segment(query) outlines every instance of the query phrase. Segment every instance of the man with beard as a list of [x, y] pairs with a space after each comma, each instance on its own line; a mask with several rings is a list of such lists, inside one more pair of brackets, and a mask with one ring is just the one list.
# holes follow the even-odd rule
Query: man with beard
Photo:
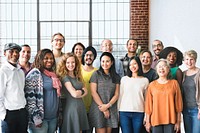
[[159, 59], [160, 52], [162, 51], [164, 47], [163, 43], [159, 40], [154, 40], [152, 45], [152, 49], [154, 53], [154, 55], [152, 63], [151, 68], [155, 69], [155, 67], [157, 63], [157, 62]]
[[[84, 97], [83, 98], [83, 99], [86, 109], [88, 115], [90, 107], [92, 100], [91, 92], [90, 88], [90, 84], [89, 81], [93, 73], [93, 72], [97, 70], [97, 68], [93, 67], [93, 62], [95, 59], [97, 55], [97, 53], [95, 49], [91, 46], [89, 46], [83, 51], [82, 60], [82, 64], [83, 64], [81, 68], [82, 68], [82, 75], [84, 84], [88, 91], [88, 94]], [[90, 130], [83, 131], [83, 133], [92, 133], [92, 129], [88, 129]]]
[[124, 75], [127, 75], [128, 65], [130, 61], [131, 58], [135, 56], [136, 56], [136, 51], [138, 47], [138, 42], [134, 39], [129, 39], [127, 42], [126, 46], [128, 51], [129, 52], [125, 55], [126, 56], [121, 59], [123, 66], [124, 71]]

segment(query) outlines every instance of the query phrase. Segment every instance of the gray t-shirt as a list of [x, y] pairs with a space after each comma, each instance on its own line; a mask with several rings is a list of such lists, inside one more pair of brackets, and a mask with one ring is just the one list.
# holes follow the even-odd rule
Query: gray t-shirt
[[197, 107], [196, 96], [196, 86], [194, 80], [194, 78], [196, 74], [189, 76], [185, 76], [185, 79], [182, 86], [183, 92], [183, 103], [184, 107], [188, 108], [192, 108]]

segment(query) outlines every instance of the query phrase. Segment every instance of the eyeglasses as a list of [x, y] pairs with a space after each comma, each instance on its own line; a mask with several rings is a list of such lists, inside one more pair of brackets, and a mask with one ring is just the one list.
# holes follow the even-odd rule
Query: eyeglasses
[[84, 56], [89, 57], [87, 56], [92, 57], [95, 55], [91, 54], [87, 54]]
[[59, 42], [64, 42], [64, 39], [54, 39], [55, 42], [61, 41]]
[[158, 67], [159, 69], [164, 68], [168, 68], [168, 66], [166, 65], [159, 65]]
[[162, 47], [162, 44], [153, 44], [152, 46], [153, 48], [158, 47]]

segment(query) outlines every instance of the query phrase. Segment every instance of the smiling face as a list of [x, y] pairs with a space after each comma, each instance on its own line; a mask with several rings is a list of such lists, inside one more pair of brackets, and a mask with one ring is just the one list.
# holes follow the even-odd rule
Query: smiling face
[[137, 73], [139, 69], [139, 66], [135, 59], [132, 59], [130, 62], [129, 69], [130, 69], [132, 73]]
[[46, 53], [43, 60], [44, 68], [50, 70], [51, 70], [54, 64], [54, 58], [52, 53]]
[[7, 61], [13, 64], [17, 64], [19, 57], [19, 53], [18, 49], [9, 49], [11, 50], [6, 50], [4, 53], [4, 54], [7, 59]]
[[66, 67], [69, 72], [73, 72], [75, 69], [76, 62], [74, 57], [73, 56], [68, 58], [67, 57], [66, 63]]
[[184, 62], [186, 66], [188, 69], [192, 69], [196, 67], [196, 60], [192, 57], [188, 55], [185, 55], [184, 60]]
[[127, 44], [127, 47], [128, 53], [136, 53], [136, 52], [138, 45], [136, 40], [129, 40]]
[[104, 40], [101, 45], [101, 48], [102, 52], [108, 52], [112, 53], [113, 45], [111, 41], [112, 40]]
[[85, 53], [84, 60], [85, 64], [89, 66], [92, 65], [92, 64], [94, 60], [94, 53], [93, 55], [92, 51], [88, 51]]
[[163, 45], [160, 41], [156, 40], [155, 40], [152, 45], [152, 49], [155, 55], [158, 56], [159, 56], [160, 53], [163, 49]]
[[145, 66], [150, 66], [152, 62], [152, 58], [150, 54], [148, 52], [144, 52], [140, 57], [142, 65]]
[[79, 58], [81, 58], [82, 57], [83, 51], [84, 50], [82, 46], [78, 45], [77, 45], [74, 50], [75, 55]]
[[53, 37], [51, 44], [52, 42], [52, 48], [57, 50], [61, 50], [63, 47], [65, 43], [65, 42], [64, 38], [60, 35], [55, 35], [54, 38]]
[[157, 73], [159, 77], [167, 77], [170, 71], [170, 68], [166, 62], [167, 61], [161, 61], [157, 64], [156, 69]]
[[170, 52], [167, 56], [167, 60], [169, 61], [170, 65], [172, 65], [176, 63], [177, 59], [177, 53], [175, 52]]
[[108, 72], [111, 67], [113, 63], [111, 60], [112, 59], [108, 56], [104, 55], [101, 59], [101, 66], [105, 72]]
[[20, 55], [19, 60], [24, 62], [28, 62], [30, 60], [31, 54], [31, 48], [27, 46], [23, 46], [20, 52]]

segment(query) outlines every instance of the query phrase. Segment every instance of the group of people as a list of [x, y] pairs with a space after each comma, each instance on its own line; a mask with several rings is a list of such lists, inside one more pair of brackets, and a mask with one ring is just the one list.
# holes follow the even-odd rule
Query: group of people
[[[154, 55], [147, 49], [137, 54], [138, 42], [134, 39], [129, 39], [126, 44], [127, 54], [121, 59], [116, 58], [112, 55], [113, 47], [112, 41], [108, 39], [103, 40], [101, 44], [101, 48], [102, 53], [98, 56], [94, 47], [90, 46], [86, 47], [80, 42], [74, 45], [71, 52], [63, 53], [62, 50], [65, 44], [65, 38], [61, 33], [57, 33], [52, 36], [51, 43], [53, 49], [43, 49], [37, 52], [33, 63], [28, 62], [31, 56], [31, 47], [27, 44], [20, 46], [14, 43], [5, 44], [4, 49], [4, 53], [6, 60], [0, 69], [0, 116], [2, 133], [53, 133], [57, 132], [66, 133], [92, 133], [94, 128], [96, 133], [119, 133], [119, 125], [123, 133], [143, 133], [147, 132], [158, 133], [174, 133], [180, 131], [181, 113], [183, 114], [184, 127], [186, 133], [200, 133], [200, 69], [196, 66], [197, 56], [197, 52], [193, 50], [186, 51], [184, 55], [175, 47], [165, 47], [160, 40], [153, 41], [152, 48]], [[183, 73], [179, 67], [183, 60], [187, 68]]]

